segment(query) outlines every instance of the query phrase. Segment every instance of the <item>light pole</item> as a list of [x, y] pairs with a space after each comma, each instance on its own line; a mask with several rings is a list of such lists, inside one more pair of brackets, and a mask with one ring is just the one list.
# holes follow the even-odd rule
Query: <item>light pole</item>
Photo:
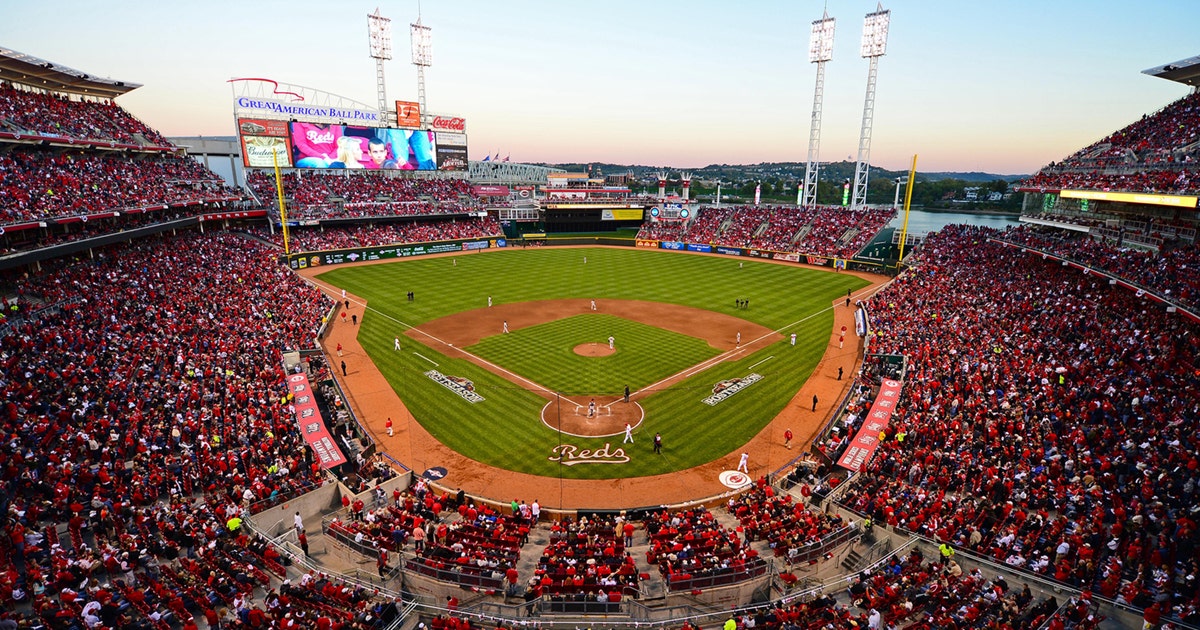
[[825, 66], [832, 57], [835, 24], [835, 20], [825, 12], [823, 18], [812, 23], [810, 42], [809, 62], [817, 64], [817, 70], [811, 119], [810, 140], [804, 179], [798, 190], [797, 206], [810, 207], [816, 204], [816, 195], [819, 176], [819, 150], [824, 88]]
[[875, 95], [879, 58], [885, 54], [890, 21], [890, 11], [882, 9], [882, 5], [877, 5], [877, 11], [867, 14], [864, 23], [861, 50], [861, 56], [869, 60], [869, 69], [858, 155], [855, 168], [853, 200], [850, 209], [860, 209], [866, 205], [866, 199], [869, 169], [869, 162], [875, 102]]

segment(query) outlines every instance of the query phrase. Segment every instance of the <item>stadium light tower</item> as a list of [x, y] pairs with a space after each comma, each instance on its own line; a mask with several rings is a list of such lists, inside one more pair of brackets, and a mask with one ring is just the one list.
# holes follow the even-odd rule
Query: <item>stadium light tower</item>
[[427, 115], [425, 81], [425, 68], [432, 66], [431, 31], [429, 27], [422, 25], [420, 15], [416, 23], [410, 24], [411, 31], [412, 62], [417, 68], [418, 92], [418, 101], [423, 122]]
[[890, 20], [890, 10], [885, 10], [877, 3], [877, 10], [865, 16], [861, 48], [861, 56], [870, 60], [869, 71], [858, 154], [855, 171], [851, 209], [858, 209], [865, 206], [868, 179], [869, 161], [875, 99], [875, 89], [879, 58], [885, 54]]
[[380, 121], [385, 126], [389, 126], [393, 115], [387, 105], [387, 101], [384, 74], [384, 61], [392, 59], [391, 25], [389, 19], [380, 15], [378, 7], [374, 14], [368, 14], [368, 28], [370, 47], [370, 56], [376, 61], [377, 91]]
[[817, 64], [817, 71], [810, 131], [810, 139], [804, 181], [798, 193], [797, 205], [805, 207], [815, 204], [819, 169], [819, 153], [825, 70], [825, 65], [832, 57], [835, 25], [835, 20], [825, 12], [822, 19], [813, 22], [810, 40], [809, 62]]

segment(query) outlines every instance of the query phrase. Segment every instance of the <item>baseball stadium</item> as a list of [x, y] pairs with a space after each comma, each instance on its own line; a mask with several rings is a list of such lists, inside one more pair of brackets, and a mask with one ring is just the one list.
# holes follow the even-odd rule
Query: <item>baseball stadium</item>
[[[1165, 64], [1144, 73], [1188, 86], [1188, 93], [1013, 185], [1022, 211], [1007, 229], [953, 223], [921, 235], [907, 231], [908, 202], [866, 203], [869, 152], [862, 154], [842, 205], [818, 203], [814, 147], [795, 204], [694, 199], [692, 173], [662, 171], [648, 193], [597, 172], [468, 157], [468, 122], [415, 101], [387, 101], [381, 77], [377, 104], [264, 78], [232, 79], [231, 139], [166, 137], [116, 101], [139, 87], [0, 46], [0, 363], [4, 535], [0, 540], [0, 628], [631, 629], [1200, 628], [1200, 441], [1194, 428], [1200, 415], [1199, 58]], [[866, 17], [863, 54], [873, 65], [884, 53], [889, 15], [882, 8]], [[828, 62], [829, 16], [812, 23], [812, 63]], [[373, 58], [382, 65], [388, 26], [378, 12], [368, 18]], [[428, 67], [428, 27], [412, 24], [414, 65]], [[922, 184], [913, 164], [904, 193]], [[813, 120], [820, 127], [820, 72]]]

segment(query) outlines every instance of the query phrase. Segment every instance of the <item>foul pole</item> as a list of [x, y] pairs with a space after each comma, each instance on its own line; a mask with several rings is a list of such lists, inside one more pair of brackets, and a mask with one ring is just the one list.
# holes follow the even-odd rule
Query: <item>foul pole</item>
[[276, 187], [281, 223], [281, 228], [283, 237], [285, 256], [290, 255], [289, 234], [287, 225], [286, 212], [282, 179], [278, 161], [278, 153], [281, 147], [276, 146], [272, 152]]
[[915, 172], [918, 154], [914, 154], [908, 178], [908, 183], [905, 194], [904, 207], [904, 218], [902, 226], [899, 252], [898, 265], [903, 261], [907, 232], [912, 191], [915, 184]]

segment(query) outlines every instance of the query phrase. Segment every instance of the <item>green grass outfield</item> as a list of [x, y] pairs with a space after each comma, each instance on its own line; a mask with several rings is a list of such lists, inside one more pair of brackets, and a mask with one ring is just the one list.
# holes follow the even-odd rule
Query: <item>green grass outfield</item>
[[[833, 301], [867, 284], [855, 276], [729, 257], [704, 256], [654, 250], [602, 248], [530, 248], [466, 254], [455, 257], [417, 258], [370, 266], [335, 268], [320, 275], [322, 280], [368, 299], [369, 309], [360, 322], [359, 341], [414, 416], [438, 440], [466, 456], [504, 469], [554, 477], [594, 479], [655, 475], [693, 467], [737, 450], [777, 415], [812, 372], [825, 351], [831, 335]], [[647, 414], [623, 465], [562, 465], [552, 458], [561, 437], [539, 420], [546, 399], [463, 359], [448, 358], [435, 348], [405, 338], [403, 353], [392, 350], [396, 333], [446, 315], [485, 307], [489, 294], [497, 304], [556, 299], [643, 300], [678, 304], [732, 315], [799, 338], [795, 348], [783, 340], [733, 362], [723, 363], [639, 400]], [[521, 341], [484, 339], [478, 345], [496, 364], [544, 385], [551, 383], [567, 392], [617, 395], [620, 389], [605, 389], [626, 378], [593, 377], [583, 365], [590, 361], [599, 366], [625, 352], [642, 354], [639, 362], [663, 363], [630, 370], [629, 383], [634, 388], [635, 373], [644, 368], [646, 380], [654, 374], [678, 372], [673, 362], [715, 350], [699, 339], [689, 341], [704, 348], [674, 356], [675, 347], [661, 348], [666, 330], [647, 337], [636, 330], [643, 325], [621, 320], [631, 327], [619, 337], [620, 351], [612, 358], [567, 358], [561, 348], [598, 340], [582, 323], [577, 341], [570, 339], [573, 317], [546, 329], [557, 341], [526, 344], [527, 356], [520, 357], [504, 345]], [[713, 407], [702, 402], [716, 382], [755, 372], [765, 378]], [[434, 361], [441, 373], [471, 380], [484, 401], [472, 404], [425, 376]], [[563, 436], [563, 443], [594, 450], [609, 442], [619, 448], [620, 438], [577, 438]], [[664, 435], [664, 456], [653, 455], [650, 440], [656, 431]], [[749, 299], [750, 309], [735, 309], [735, 299]], [[586, 314], [580, 322], [599, 321]], [[406, 301], [411, 290], [417, 299]]]

